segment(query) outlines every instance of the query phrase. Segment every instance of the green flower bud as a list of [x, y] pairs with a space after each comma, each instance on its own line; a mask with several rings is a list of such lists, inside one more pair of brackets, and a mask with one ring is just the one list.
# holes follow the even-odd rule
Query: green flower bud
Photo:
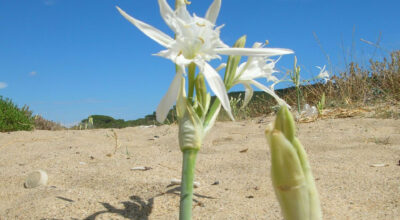
[[271, 176], [274, 189], [278, 200], [280, 204], [283, 216], [287, 220], [318, 220], [322, 219], [322, 215], [319, 198], [310, 166], [308, 162], [307, 155], [299, 140], [295, 136], [295, 124], [292, 116], [286, 106], [282, 106], [277, 115], [274, 125], [269, 125], [265, 132], [271, 152]]
[[[236, 56], [232, 55], [228, 58], [226, 69], [224, 81], [225, 84], [227, 89], [230, 89], [232, 86], [234, 78], [235, 77], [237, 68], [241, 59], [241, 56], [235, 55]], [[245, 45], [247, 36], [245, 35], [241, 37], [234, 43], [233, 47], [239, 48], [243, 48]]]
[[210, 96], [207, 92], [207, 88], [205, 82], [205, 80], [203, 74], [198, 74], [196, 78], [195, 83], [196, 94], [197, 100], [199, 104], [199, 111], [200, 111], [198, 115], [204, 116], [203, 115], [208, 111], [208, 109], [210, 102]]
[[199, 150], [203, 140], [204, 134], [203, 124], [200, 118], [199, 118], [190, 102], [187, 101], [187, 97], [185, 91], [185, 80], [186, 79], [182, 78], [180, 89], [178, 96], [176, 108], [177, 108], [177, 113], [179, 124], [179, 135], [178, 133], [179, 140], [179, 144], [182, 151], [189, 149]]

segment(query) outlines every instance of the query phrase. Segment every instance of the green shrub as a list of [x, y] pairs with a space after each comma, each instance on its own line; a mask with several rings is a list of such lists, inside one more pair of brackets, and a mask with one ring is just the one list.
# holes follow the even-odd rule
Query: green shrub
[[16, 105], [10, 99], [1, 97], [0, 95], [0, 132], [5, 132], [23, 130], [31, 130], [34, 128], [32, 116], [32, 112], [30, 111], [28, 106], [23, 106], [25, 107], [20, 108]]

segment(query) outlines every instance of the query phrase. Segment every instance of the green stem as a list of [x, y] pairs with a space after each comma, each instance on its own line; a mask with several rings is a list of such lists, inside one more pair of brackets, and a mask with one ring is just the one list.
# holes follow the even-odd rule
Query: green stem
[[190, 149], [184, 149], [183, 152], [183, 161], [182, 172], [181, 187], [180, 210], [179, 219], [182, 220], [190, 220], [192, 216], [192, 204], [194, 176], [196, 158], [198, 150], [196, 149], [192, 149], [188, 148]]

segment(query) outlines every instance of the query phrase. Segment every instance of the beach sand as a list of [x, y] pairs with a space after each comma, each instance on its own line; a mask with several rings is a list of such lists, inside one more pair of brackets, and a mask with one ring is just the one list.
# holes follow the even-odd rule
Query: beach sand
[[[113, 130], [117, 133], [119, 147], [115, 149], [116, 144], [113, 131], [109, 129], [50, 131], [25, 131], [6, 133], [0, 133], [0, 219], [177, 219], [179, 208], [179, 186], [170, 184], [171, 179], [180, 179], [182, 155], [179, 149], [177, 137], [178, 125], [165, 125], [156, 127], [137, 127]], [[393, 119], [377, 119], [354, 117], [354, 118], [318, 120], [314, 122], [298, 124], [298, 136], [307, 151], [321, 199], [324, 219], [400, 219], [400, 121]], [[271, 184], [269, 151], [264, 134], [265, 126], [272, 121], [274, 117], [264, 117], [245, 121], [227, 122], [218, 122], [206, 137], [197, 159], [195, 178], [201, 185], [195, 189], [193, 219], [282, 219], [277, 201]], [[39, 169], [46, 171], [48, 175], [48, 185], [29, 189], [24, 188], [25, 179], [29, 173]], [[139, 166], [151, 167], [146, 171], [130, 169]]]

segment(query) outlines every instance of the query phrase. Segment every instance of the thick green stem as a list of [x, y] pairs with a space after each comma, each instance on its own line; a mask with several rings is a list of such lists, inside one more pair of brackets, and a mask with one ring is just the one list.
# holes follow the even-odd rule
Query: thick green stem
[[182, 172], [181, 187], [180, 210], [179, 219], [182, 220], [190, 220], [192, 216], [192, 204], [194, 176], [195, 168], [196, 157], [197, 155], [198, 149], [192, 149], [188, 148], [190, 149], [184, 149], [183, 152], [183, 161]]

